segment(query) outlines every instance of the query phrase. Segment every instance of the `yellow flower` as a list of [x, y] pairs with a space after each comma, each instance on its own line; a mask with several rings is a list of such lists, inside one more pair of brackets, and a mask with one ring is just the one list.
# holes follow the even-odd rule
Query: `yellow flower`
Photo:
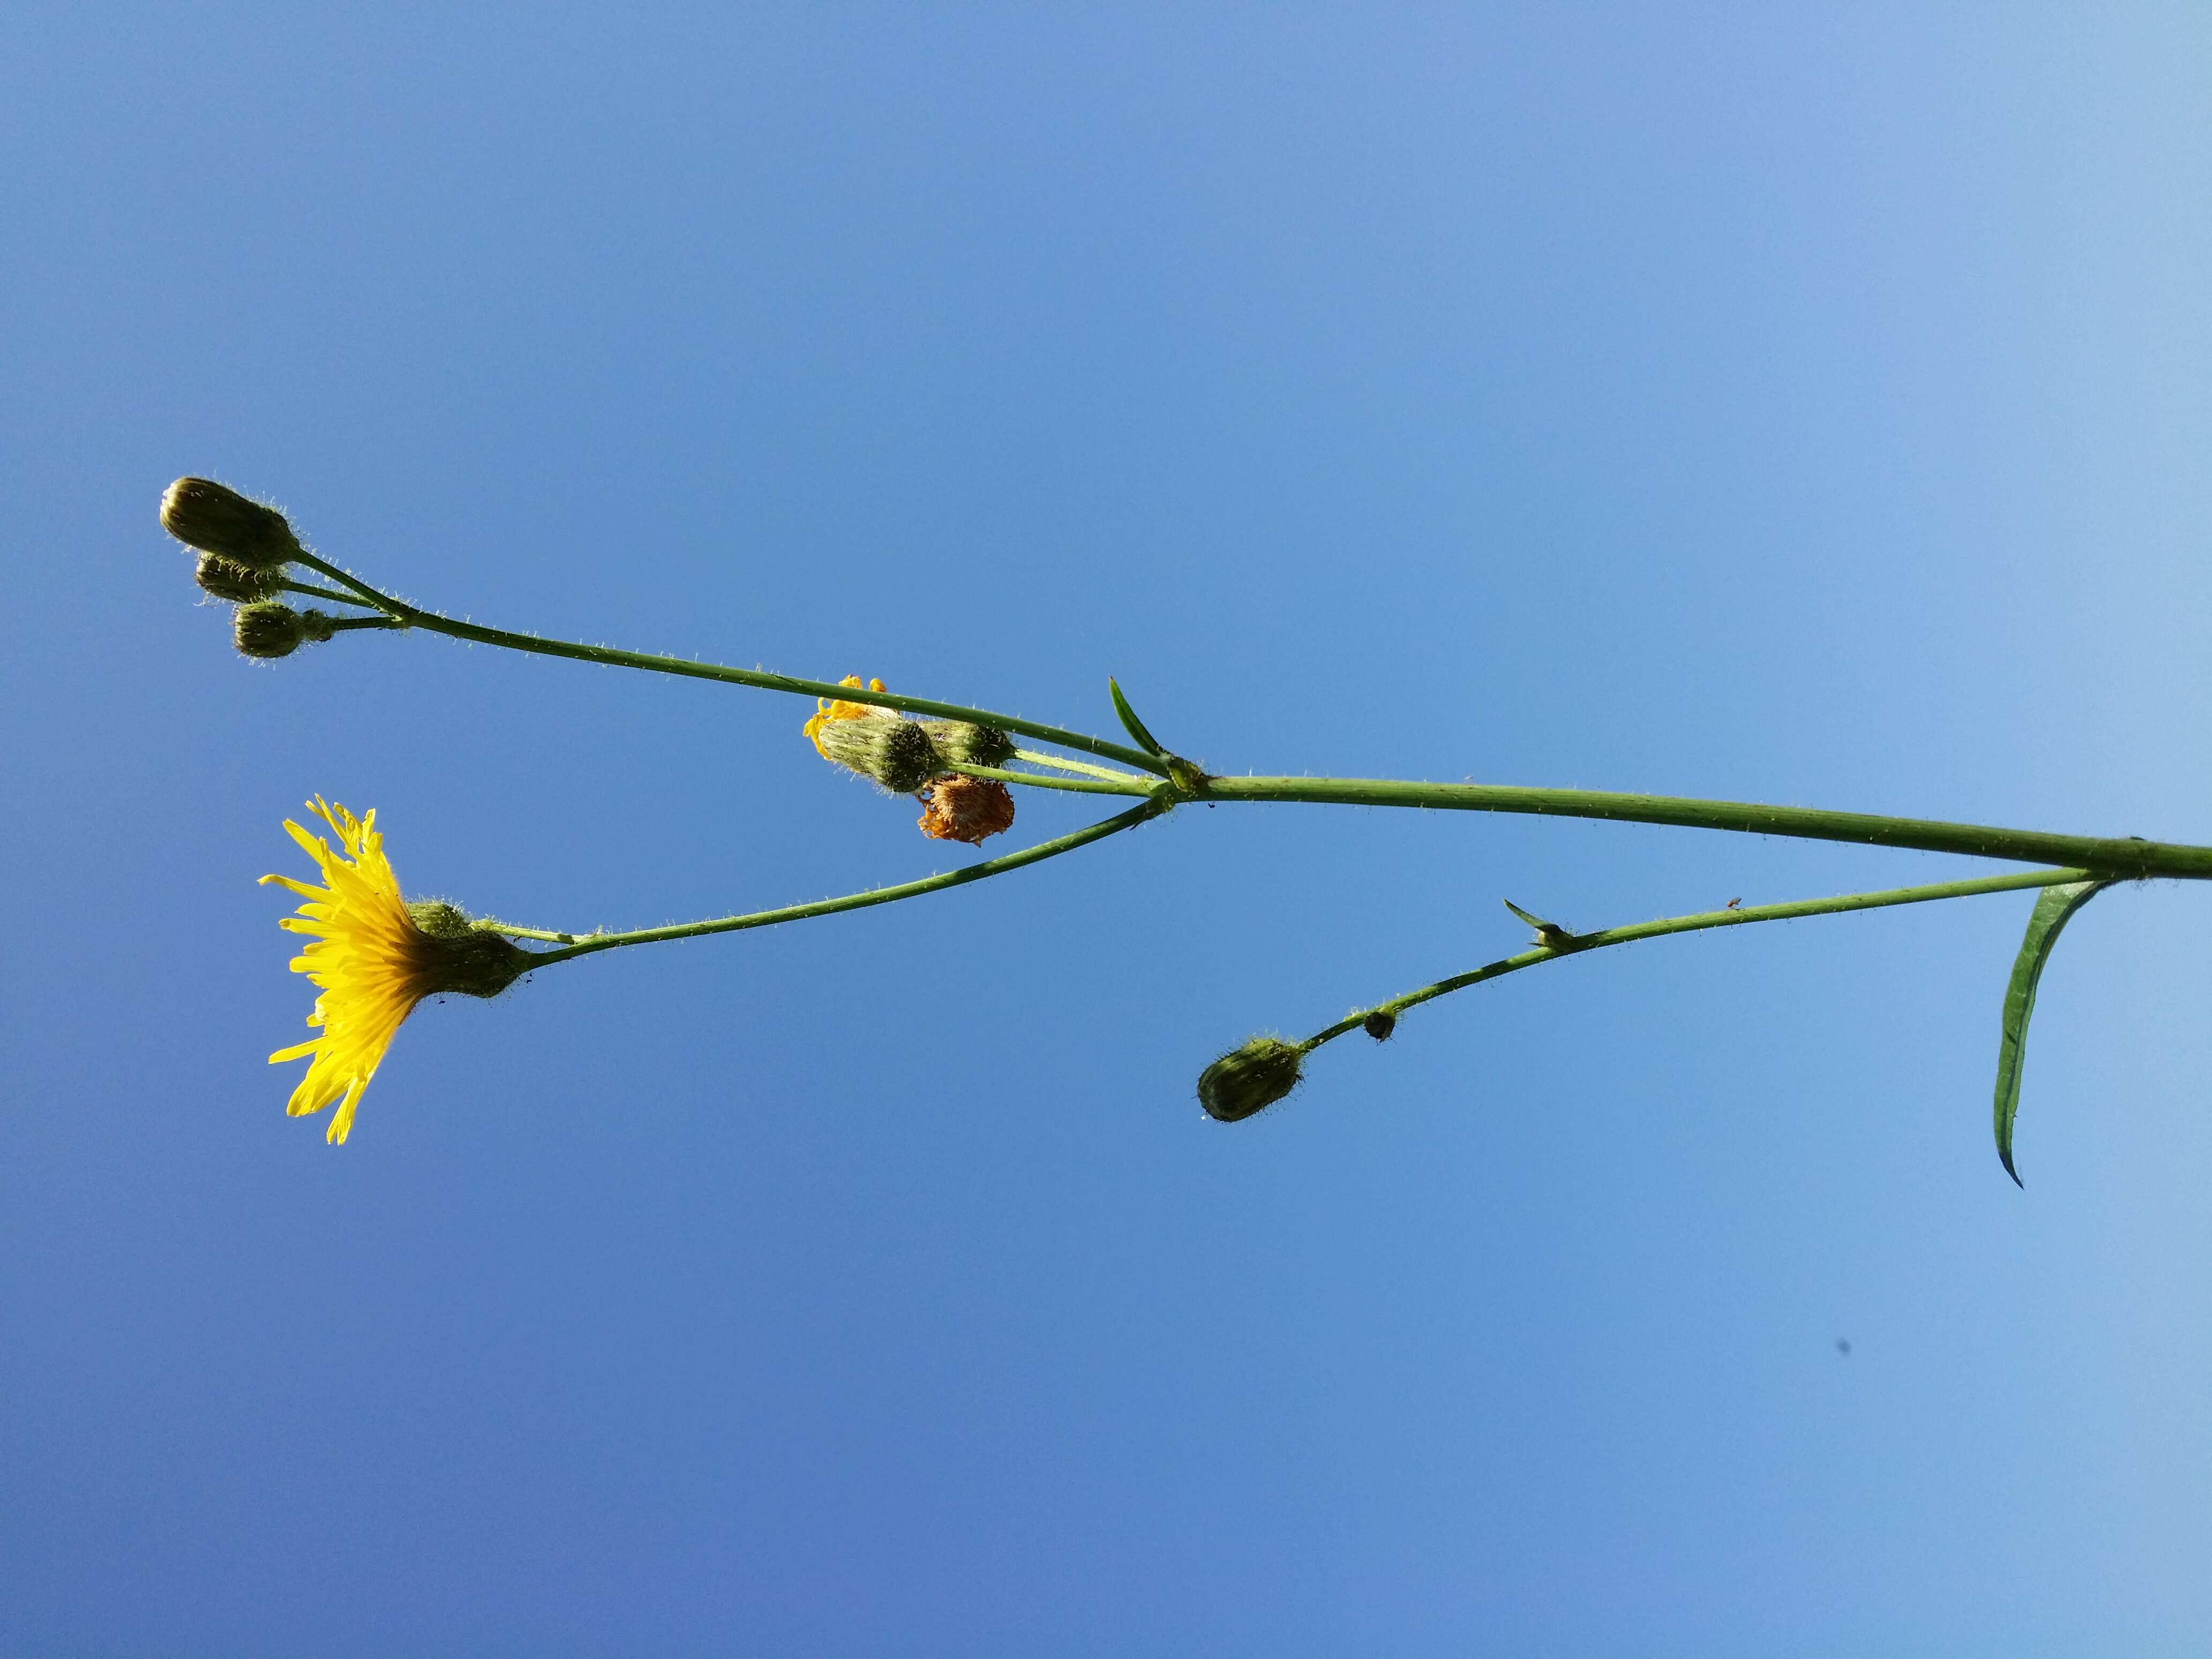
[[338, 1103], [325, 1138], [335, 1146], [348, 1138], [360, 1097], [374, 1074], [400, 1025], [423, 997], [448, 990], [489, 997], [504, 989], [528, 967], [529, 956], [500, 935], [476, 929], [451, 905], [423, 907], [436, 932], [426, 931], [404, 899], [370, 812], [361, 819], [318, 797], [308, 805], [337, 833], [343, 853], [289, 819], [283, 826], [319, 866], [325, 883], [320, 888], [276, 873], [260, 879], [289, 889], [307, 901], [278, 925], [312, 938], [289, 965], [321, 990], [307, 1024], [322, 1029], [321, 1036], [270, 1055], [271, 1064], [311, 1056], [312, 1063], [287, 1103], [290, 1115], [308, 1115]]
[[[832, 758], [821, 739], [822, 730], [833, 721], [878, 716], [896, 717], [892, 711], [873, 706], [817, 697], [817, 712], [803, 726], [803, 734], [811, 740], [824, 759]], [[863, 684], [858, 675], [849, 675], [841, 679], [841, 685], [858, 689]], [[887, 689], [880, 679], [870, 679], [866, 689], [880, 694]]]

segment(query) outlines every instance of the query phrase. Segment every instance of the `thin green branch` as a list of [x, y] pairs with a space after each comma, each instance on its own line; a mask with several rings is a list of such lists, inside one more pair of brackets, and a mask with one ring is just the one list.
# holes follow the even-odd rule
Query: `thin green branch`
[[392, 629], [402, 628], [405, 625], [398, 620], [386, 616], [349, 617], [330, 618], [324, 623], [332, 633], [362, 629]]
[[1042, 752], [1018, 749], [1013, 755], [1014, 759], [1066, 772], [1103, 780], [1142, 784], [1148, 788], [1154, 787], [1142, 777]]
[[1581, 934], [1565, 935], [1564, 944], [1538, 945], [1518, 954], [1431, 984], [1370, 1008], [1358, 1011], [1298, 1045], [1307, 1052], [1360, 1027], [1377, 1014], [1391, 1019], [1408, 1009], [1450, 993], [1547, 962], [1596, 950], [1674, 934], [2058, 885], [2087, 878], [2092, 872], [2075, 868], [2034, 872], [1687, 915]]
[[281, 583], [283, 591], [326, 599], [353, 605], [364, 605], [368, 602], [349, 593], [313, 585], [289, 580]]
[[1134, 828], [1168, 810], [1169, 801], [1155, 799], [1073, 833], [1023, 850], [915, 881], [811, 902], [718, 919], [623, 933], [575, 937], [486, 921], [488, 930], [517, 937], [563, 942], [565, 948], [535, 955], [532, 966], [537, 968], [609, 950], [746, 930], [880, 905], [985, 879], [1030, 866]]
[[1190, 798], [1212, 801], [1285, 801], [1501, 812], [1644, 823], [1910, 848], [2040, 864], [2078, 866], [2094, 874], [2128, 878], [2212, 879], [2212, 847], [2073, 836], [1800, 807], [1608, 792], [1475, 784], [1438, 784], [1369, 779], [1213, 776], [1204, 779]]
[[477, 625], [417, 607], [383, 593], [312, 555], [301, 555], [301, 561], [346, 584], [404, 624], [455, 638], [534, 653], [891, 708], [914, 714], [990, 725], [1095, 754], [1164, 775], [1167, 766], [1148, 753], [1063, 728], [967, 706], [865, 690], [829, 682], [738, 669], [684, 659], [587, 645]]
[[963, 775], [1038, 787], [1073, 793], [1148, 797], [1164, 793], [1171, 799], [1175, 797], [1172, 784], [1133, 777], [1121, 783], [1076, 777], [1060, 778], [960, 763], [949, 763], [950, 769]]
[[303, 550], [295, 556], [296, 561], [337, 580], [360, 597], [348, 602], [364, 603], [397, 617], [402, 617], [414, 608], [381, 592], [341, 568], [311, 553]]

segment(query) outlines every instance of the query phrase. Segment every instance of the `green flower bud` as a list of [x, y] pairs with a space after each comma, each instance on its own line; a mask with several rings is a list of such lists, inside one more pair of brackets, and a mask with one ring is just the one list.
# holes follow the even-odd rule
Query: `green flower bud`
[[1256, 1037], [1210, 1065], [1200, 1076], [1197, 1091], [1199, 1102], [1210, 1117], [1230, 1123], [1248, 1118], [1290, 1094], [1301, 1079], [1304, 1049], [1273, 1037]]
[[195, 580], [203, 591], [217, 599], [243, 605], [270, 598], [282, 590], [283, 578], [281, 567], [259, 571], [237, 563], [217, 554], [202, 552], [196, 564]]
[[263, 600], [242, 605], [234, 615], [234, 641], [241, 654], [268, 660], [288, 656], [303, 642], [323, 642], [333, 636], [333, 618], [313, 608], [301, 613], [275, 600]]
[[828, 722], [821, 727], [816, 740], [830, 759], [875, 781], [896, 793], [912, 793], [946, 769], [945, 759], [933, 742], [930, 732], [921, 723], [893, 718], [862, 717]]
[[1013, 759], [1017, 747], [1010, 734], [996, 727], [953, 720], [928, 720], [921, 722], [942, 757], [951, 763], [1000, 769]]
[[210, 480], [189, 477], [176, 480], [165, 492], [161, 507], [161, 523], [170, 534], [189, 545], [254, 570], [276, 569], [303, 551], [283, 514]]

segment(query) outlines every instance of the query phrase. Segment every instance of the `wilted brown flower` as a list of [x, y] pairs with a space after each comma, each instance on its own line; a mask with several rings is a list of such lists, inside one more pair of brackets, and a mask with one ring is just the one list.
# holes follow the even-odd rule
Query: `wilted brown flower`
[[997, 780], [975, 778], [956, 774], [931, 780], [921, 793], [927, 806], [918, 824], [927, 836], [980, 846], [988, 836], [1006, 831], [1014, 821], [1015, 805], [1009, 789]]

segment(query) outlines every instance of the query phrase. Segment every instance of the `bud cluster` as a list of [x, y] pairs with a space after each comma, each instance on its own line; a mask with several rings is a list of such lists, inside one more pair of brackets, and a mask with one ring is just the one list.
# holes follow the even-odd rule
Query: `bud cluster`
[[327, 641], [341, 625], [359, 625], [316, 610], [296, 611], [276, 598], [288, 587], [288, 565], [306, 554], [284, 514], [212, 480], [189, 477], [173, 482], [162, 496], [160, 515], [164, 530], [198, 552], [193, 578], [204, 593], [239, 606], [234, 616], [234, 640], [238, 651], [252, 659], [273, 659], [289, 656], [303, 643]]
[[1009, 734], [997, 727], [949, 720], [913, 720], [887, 710], [840, 704], [833, 716], [811, 722], [809, 732], [825, 757], [896, 793], [917, 795], [927, 808], [918, 823], [926, 836], [975, 845], [1010, 827], [1016, 814], [1012, 793], [997, 780], [969, 777], [954, 769], [965, 766], [1001, 767], [1015, 757], [1015, 744]]

